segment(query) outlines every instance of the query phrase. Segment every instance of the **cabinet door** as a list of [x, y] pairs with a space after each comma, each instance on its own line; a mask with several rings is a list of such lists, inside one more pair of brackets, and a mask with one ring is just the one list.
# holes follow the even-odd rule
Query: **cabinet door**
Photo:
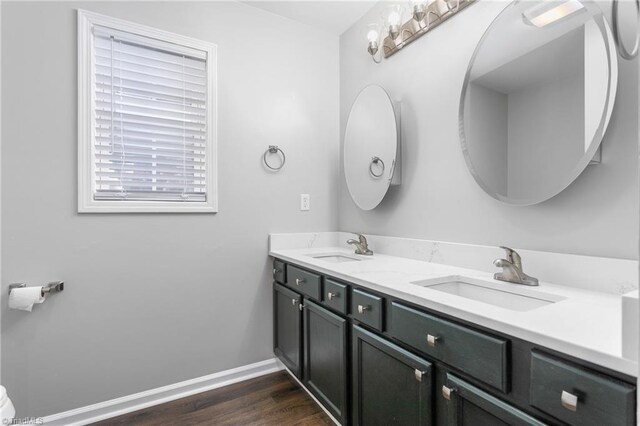
[[446, 382], [441, 389], [441, 397], [445, 399], [447, 408], [446, 417], [446, 424], [450, 426], [497, 426], [501, 425], [510, 426], [543, 426], [543, 423], [499, 399], [449, 373], [446, 376]]
[[337, 419], [343, 424], [346, 424], [347, 410], [347, 320], [336, 315], [317, 304], [307, 299], [304, 303], [304, 374], [306, 386], [332, 414]]
[[274, 303], [274, 353], [283, 363], [287, 368], [299, 378], [302, 378], [302, 313], [301, 309], [302, 303], [302, 299], [300, 295], [274, 282], [273, 305]]
[[369, 332], [358, 326], [353, 326], [353, 396], [354, 412], [353, 417], [355, 425], [373, 426], [378, 425], [424, 426], [432, 424], [433, 396], [432, 392], [433, 382], [432, 365], [427, 361], [414, 355], [381, 337]]

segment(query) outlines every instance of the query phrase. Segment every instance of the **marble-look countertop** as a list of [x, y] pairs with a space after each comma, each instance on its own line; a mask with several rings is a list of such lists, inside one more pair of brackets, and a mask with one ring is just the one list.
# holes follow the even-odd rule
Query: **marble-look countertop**
[[[638, 362], [622, 357], [622, 296], [541, 282], [538, 287], [526, 287], [494, 280], [493, 273], [381, 254], [360, 257], [361, 261], [337, 263], [311, 257], [318, 254], [337, 253], [353, 256], [353, 251], [342, 247], [317, 247], [300, 249], [271, 249], [270, 256], [367, 288], [384, 293], [451, 316], [564, 353], [630, 376], [638, 377]], [[543, 300], [550, 297], [563, 300], [527, 311], [514, 311], [410, 283], [425, 280], [437, 281], [452, 275], [487, 282], [492, 286], [525, 292], [534, 297], [538, 292]]]

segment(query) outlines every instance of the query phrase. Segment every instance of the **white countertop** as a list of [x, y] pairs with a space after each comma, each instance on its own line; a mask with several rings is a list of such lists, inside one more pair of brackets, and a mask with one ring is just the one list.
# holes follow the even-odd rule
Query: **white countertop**
[[[337, 263], [311, 257], [315, 254], [338, 253], [353, 256], [353, 250], [337, 247], [318, 247], [302, 249], [278, 249], [269, 251], [271, 256], [374, 290], [403, 299], [421, 306], [564, 353], [630, 376], [638, 377], [638, 363], [622, 357], [622, 296], [541, 282], [538, 287], [525, 287], [494, 280], [492, 273], [387, 255], [359, 256], [363, 261]], [[527, 311], [519, 311], [503, 308], [413, 284], [410, 282], [431, 279], [436, 280], [452, 276], [457, 276], [480, 280], [531, 294], [549, 295], [566, 299]]]

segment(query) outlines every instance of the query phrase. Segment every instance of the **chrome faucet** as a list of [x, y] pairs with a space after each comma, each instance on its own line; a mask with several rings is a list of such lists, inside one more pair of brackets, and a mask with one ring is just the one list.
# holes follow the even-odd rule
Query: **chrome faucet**
[[502, 272], [494, 273], [494, 279], [512, 283], [533, 286], [538, 286], [539, 284], [538, 279], [527, 275], [523, 271], [521, 257], [516, 251], [508, 247], [499, 246], [506, 251], [506, 259], [497, 259], [492, 263], [497, 267], [503, 268]]
[[347, 240], [347, 244], [355, 245], [356, 249], [355, 250], [355, 254], [362, 255], [369, 255], [367, 256], [373, 255], [373, 252], [368, 248], [368, 244], [367, 240], [365, 236], [361, 234], [355, 233], [358, 237], [358, 241], [351, 239]]

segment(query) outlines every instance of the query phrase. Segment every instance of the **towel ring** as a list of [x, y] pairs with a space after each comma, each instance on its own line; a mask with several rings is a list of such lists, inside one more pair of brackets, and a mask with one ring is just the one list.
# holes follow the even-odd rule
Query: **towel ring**
[[637, 22], [636, 29], [636, 36], [634, 45], [631, 51], [628, 50], [622, 39], [619, 18], [619, 4], [620, 0], [614, 0], [613, 5], [613, 30], [615, 39], [618, 46], [621, 57], [628, 60], [632, 60], [638, 55], [640, 48], [640, 0], [635, 0], [636, 10], [636, 18]]
[[[279, 171], [285, 165], [286, 159], [285, 153], [279, 147], [274, 145], [270, 145], [268, 149], [265, 152], [263, 156], [263, 161], [266, 166], [271, 170], [275, 171]], [[267, 156], [270, 154], [277, 154], [278, 152], [280, 153], [282, 157], [282, 161], [280, 165], [278, 167], [274, 167], [269, 164], [267, 160]]]
[[[369, 165], [369, 171], [371, 175], [375, 178], [379, 178], [383, 176], [385, 168], [385, 164], [383, 160], [377, 156], [373, 156], [371, 161]], [[373, 170], [373, 165], [380, 163], [381, 163], [381, 167], [382, 169], [380, 173], [376, 174]]]

